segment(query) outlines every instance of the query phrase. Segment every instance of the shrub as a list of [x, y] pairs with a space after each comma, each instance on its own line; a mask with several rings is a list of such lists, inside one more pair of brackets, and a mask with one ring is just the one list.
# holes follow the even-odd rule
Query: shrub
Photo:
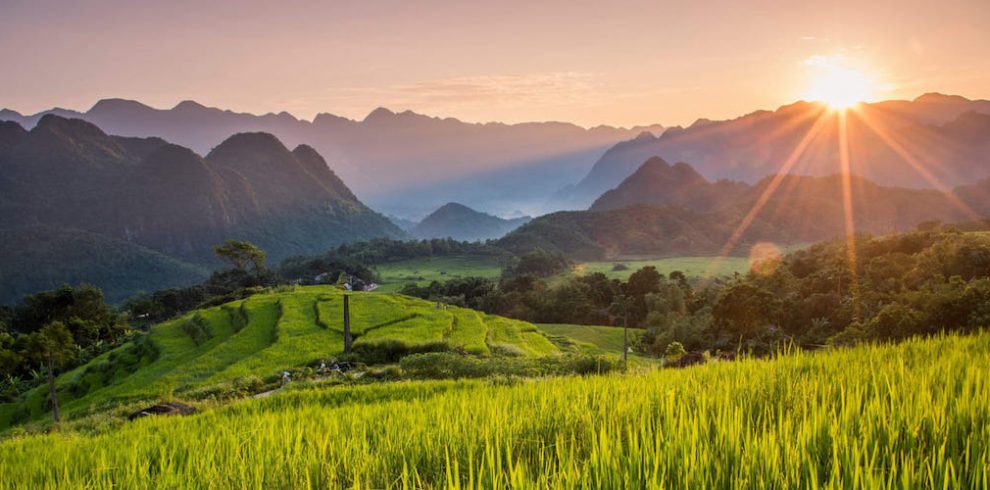
[[199, 346], [203, 343], [213, 337], [206, 323], [201, 317], [197, 315], [191, 319], [183, 323], [181, 328], [193, 341], [196, 346]]
[[493, 343], [490, 347], [492, 355], [504, 357], [525, 357], [525, 352], [518, 346], [513, 344], [499, 343]]
[[403, 372], [413, 377], [438, 379], [449, 378], [479, 378], [529, 377], [556, 374], [603, 374], [615, 370], [618, 366], [616, 362], [605, 357], [586, 355], [556, 356], [541, 358], [479, 358], [443, 352], [410, 355], [399, 361]]
[[369, 364], [385, 364], [398, 362], [405, 357], [413, 354], [450, 351], [451, 347], [445, 342], [433, 342], [411, 345], [398, 340], [382, 340], [380, 341], [356, 343], [353, 348], [352, 355], [348, 360], [354, 360]]
[[577, 374], [581, 375], [604, 374], [614, 371], [618, 368], [618, 361], [602, 356], [582, 355], [574, 355], [561, 357], [561, 363], [562, 371], [558, 374]]

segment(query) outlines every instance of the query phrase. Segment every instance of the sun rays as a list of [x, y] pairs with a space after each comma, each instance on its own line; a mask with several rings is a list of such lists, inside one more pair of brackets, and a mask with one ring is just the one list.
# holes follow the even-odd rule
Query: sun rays
[[847, 257], [849, 265], [850, 283], [850, 289], [853, 299], [853, 311], [854, 321], [859, 319], [859, 307], [857, 257], [855, 243], [855, 234], [856, 230], [853, 206], [851, 178], [852, 180], [850, 157], [849, 152], [847, 111], [841, 110], [838, 115], [838, 139], [840, 162], [840, 172], [842, 183], [842, 193]]
[[[736, 227], [709, 266], [709, 272], [714, 269], [742, 243], [756, 242], [764, 238], [757, 236], [747, 236], [747, 232], [774, 196], [786, 196], [796, 190], [794, 185], [784, 185], [789, 175], [802, 173], [802, 165], [832, 161], [841, 184], [841, 195], [834, 196], [841, 201], [842, 222], [846, 245], [850, 288], [846, 289], [853, 298], [854, 315], [859, 316], [858, 272], [856, 242], [857, 224], [855, 203], [868, 206], [868, 202], [856, 199], [854, 169], [869, 171], [869, 156], [857, 159], [851, 143], [851, 132], [859, 135], [864, 132], [857, 127], [865, 129], [866, 137], [875, 138], [904, 162], [906, 171], [915, 173], [944, 195], [947, 201], [968, 219], [977, 220], [981, 217], [957, 197], [931, 169], [937, 165], [936, 159], [930, 155], [917, 155], [909, 149], [910, 143], [889, 116], [882, 114], [867, 104], [852, 104], [848, 107], [840, 107], [841, 100], [837, 98], [835, 103], [809, 105], [807, 112], [794, 121], [815, 119], [767, 183], [758, 197]], [[934, 133], [929, 129], [919, 126], [913, 131]], [[858, 124], [855, 132], [850, 129], [852, 119]], [[823, 138], [834, 130], [835, 137]], [[816, 216], [806, 216], [810, 220], [815, 220]], [[757, 144], [767, 143], [763, 138]], [[939, 137], [935, 134], [925, 137]]]

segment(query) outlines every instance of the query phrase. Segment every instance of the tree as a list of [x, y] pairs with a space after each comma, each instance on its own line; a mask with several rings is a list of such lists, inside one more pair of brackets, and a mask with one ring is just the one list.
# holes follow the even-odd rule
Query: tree
[[641, 297], [647, 294], [658, 292], [663, 276], [658, 272], [654, 266], [647, 266], [638, 270], [630, 275], [627, 281], [626, 288], [626, 293], [631, 296], [636, 296]]
[[508, 277], [516, 276], [529, 275], [539, 277], [548, 277], [568, 268], [568, 260], [561, 253], [547, 251], [543, 249], [537, 249], [521, 256], [516, 259], [514, 266], [507, 268], [505, 272]]
[[28, 334], [39, 330], [50, 322], [57, 321], [65, 325], [73, 336], [76, 343], [85, 346], [100, 340], [114, 344], [127, 329], [127, 325], [113, 308], [106, 304], [101, 290], [91, 285], [84, 284], [76, 287], [65, 285], [55, 289], [34, 294], [25, 297], [21, 306], [16, 308], [12, 331]]
[[79, 347], [73, 342], [73, 336], [62, 322], [54, 321], [47, 324], [40, 330], [31, 334], [28, 338], [25, 355], [29, 358], [42, 363], [46, 371], [50, 394], [54, 421], [57, 423], [61, 420], [55, 382], [55, 370], [62, 365], [72, 359]]
[[686, 353], [684, 346], [679, 341], [674, 341], [669, 343], [665, 349], [664, 354], [668, 361], [673, 362], [677, 360]]
[[733, 336], [738, 336], [748, 339], [758, 336], [761, 332], [761, 328], [775, 323], [779, 312], [778, 301], [772, 293], [761, 287], [747, 282], [739, 282], [728, 287], [722, 291], [713, 309], [715, 323]]
[[230, 262], [238, 269], [243, 271], [247, 271], [247, 265], [251, 264], [253, 268], [256, 278], [260, 283], [266, 257], [266, 253], [256, 246], [248, 242], [233, 240], [227, 240], [223, 244], [215, 246], [214, 250], [217, 256]]

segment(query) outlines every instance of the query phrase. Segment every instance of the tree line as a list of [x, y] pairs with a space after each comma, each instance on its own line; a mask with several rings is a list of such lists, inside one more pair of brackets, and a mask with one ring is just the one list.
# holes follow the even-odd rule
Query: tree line
[[789, 345], [810, 348], [870, 341], [885, 341], [946, 331], [972, 331], [990, 324], [990, 235], [980, 232], [962, 232], [955, 228], [930, 225], [916, 231], [888, 236], [857, 235], [853, 241], [853, 255], [846, 240], [827, 241], [757, 265], [750, 272], [711, 280], [690, 279], [677, 270], [665, 276], [650, 266], [634, 272], [625, 281], [595, 273], [563, 279], [525, 271], [498, 279], [466, 278], [403, 288], [404, 294], [455, 304], [532, 322], [618, 325], [624, 318], [630, 326], [645, 329], [640, 350], [662, 356], [669, 348], [702, 351], [743, 351], [762, 356]]

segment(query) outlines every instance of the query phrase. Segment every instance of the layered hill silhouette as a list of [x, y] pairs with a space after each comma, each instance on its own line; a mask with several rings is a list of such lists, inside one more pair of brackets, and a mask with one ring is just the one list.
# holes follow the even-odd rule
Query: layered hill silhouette
[[[647, 132], [611, 147], [577, 185], [563, 189], [552, 200], [552, 208], [584, 209], [603, 193], [619, 184], [650, 157], [658, 156], [670, 162], [690, 161], [699, 173], [709, 179], [729, 179], [754, 183], [766, 175], [781, 172], [786, 162], [793, 161], [787, 173], [816, 176], [824, 176], [838, 172], [840, 165], [838, 138], [843, 121], [840, 114], [819, 103], [798, 102], [772, 111], [758, 111], [732, 120], [720, 121], [700, 120], [688, 128], [670, 128], [658, 137]], [[887, 101], [861, 105], [847, 113], [844, 123], [848, 137], [852, 172], [884, 185], [924, 188], [950, 188], [990, 175], [990, 101], [937, 94], [927, 94], [910, 101]]]
[[411, 229], [410, 233], [420, 239], [443, 238], [451, 238], [462, 241], [473, 241], [499, 238], [531, 220], [530, 216], [511, 219], [505, 219], [477, 211], [459, 203], [447, 203], [429, 215]]
[[[229, 137], [203, 158], [190, 149], [160, 139], [111, 136], [89, 122], [48, 114], [29, 131], [11, 122], [0, 125], [0, 223], [5, 233], [37, 235], [57, 231], [59, 239], [45, 243], [46, 248], [63, 246], [65, 250], [47, 250], [46, 268], [96, 271], [104, 267], [103, 275], [81, 274], [73, 278], [103, 286], [113, 300], [129, 293], [137, 270], [125, 267], [103, 254], [73, 254], [77, 243], [111, 242], [115, 249], [161, 268], [156, 274], [142, 274], [148, 289], [189, 279], [190, 273], [214, 264], [212, 246], [228, 238], [248, 240], [267, 250], [272, 261], [296, 254], [316, 253], [349, 241], [379, 237], [402, 237], [405, 233], [361, 203], [314, 149], [303, 144], [290, 151], [273, 134], [243, 133]], [[8, 271], [23, 270], [35, 255], [37, 245], [18, 240], [22, 247], [5, 246], [2, 262], [3, 301], [37, 289], [38, 281], [13, 279]], [[70, 277], [53, 278], [54, 286]], [[188, 266], [171, 267], [180, 262]]]
[[683, 162], [671, 165], [659, 157], [652, 157], [616, 188], [606, 192], [595, 201], [590, 209], [596, 211], [623, 208], [638, 204], [657, 206], [677, 206], [699, 211], [711, 211], [721, 208], [737, 199], [749, 189], [749, 185], [740, 182], [725, 180], [710, 182], [689, 165]]
[[553, 122], [510, 124], [495, 123], [473, 124], [450, 118], [435, 118], [408, 111], [397, 113], [380, 107], [358, 121], [324, 113], [309, 121], [297, 119], [288, 113], [253, 115], [212, 108], [187, 100], [170, 109], [156, 109], [132, 100], [104, 99], [85, 112], [55, 109], [28, 116], [9, 110], [0, 110], [0, 120], [14, 121], [30, 129], [47, 113], [89, 121], [111, 134], [138, 137], [157, 136], [205, 155], [219, 142], [240, 132], [269, 132], [290, 146], [308, 144], [320, 152], [361, 197], [376, 209], [405, 218], [419, 218], [447, 202], [454, 201], [503, 215], [521, 210], [530, 213], [546, 203], [546, 190], [574, 183], [586, 173], [606, 149], [643, 131], [662, 132], [660, 125], [628, 129], [603, 126], [587, 129], [572, 124]]
[[[728, 252], [745, 255], [751, 245], [763, 241], [784, 245], [823, 240], [845, 235], [846, 229], [842, 177], [838, 175], [815, 177], [780, 174], [767, 176], [753, 185], [730, 181], [708, 182], [684, 162], [671, 166], [659, 158], [651, 158], [614, 190], [605, 193], [588, 211], [557, 212], [535, 219], [500, 240], [499, 245], [517, 253], [538, 249], [558, 251], [572, 258], [589, 260], [639, 255], [692, 255], [721, 253], [731, 240], [735, 244]], [[860, 176], [850, 176], [850, 182], [855, 230], [859, 232], [886, 233], [913, 228], [924, 221], [960, 222], [990, 216], [990, 179], [949, 192], [879, 185]]]

